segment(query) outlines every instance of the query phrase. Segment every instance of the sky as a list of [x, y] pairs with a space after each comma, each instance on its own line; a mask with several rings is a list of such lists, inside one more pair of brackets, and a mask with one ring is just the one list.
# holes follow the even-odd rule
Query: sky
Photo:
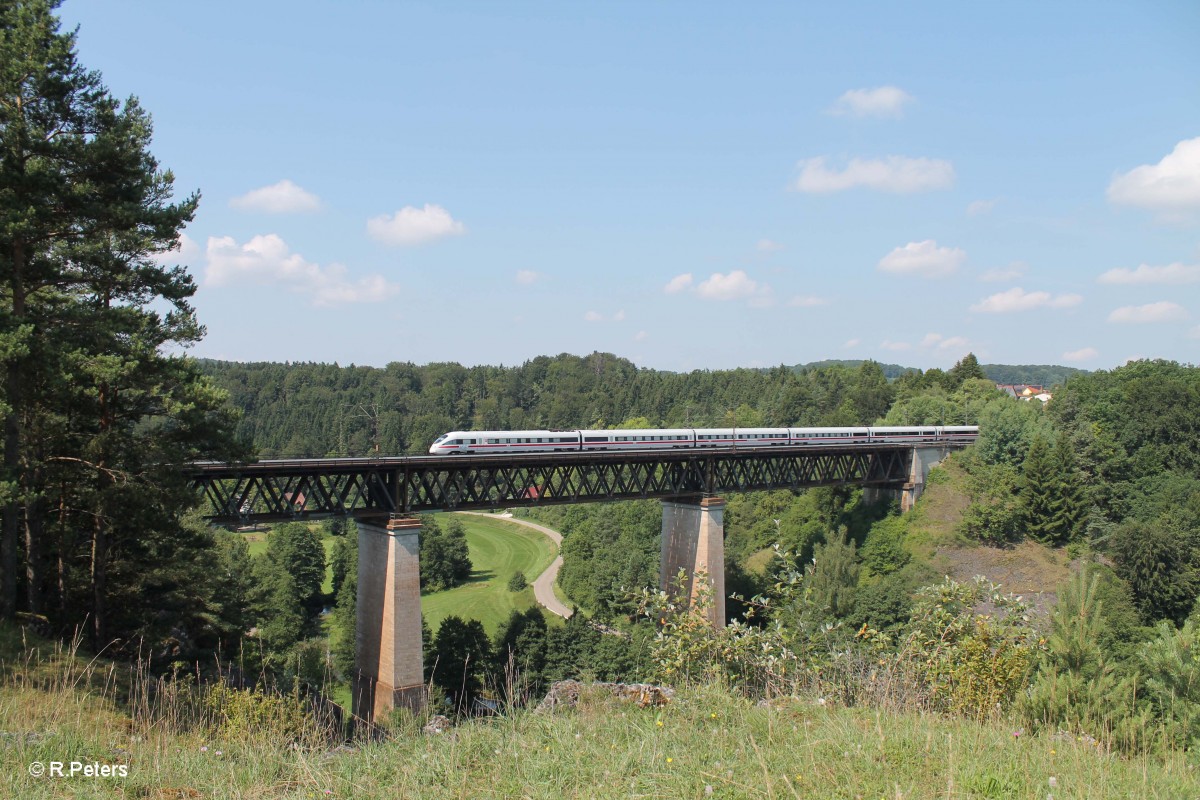
[[154, 118], [153, 154], [174, 173], [177, 194], [202, 193], [199, 211], [166, 262], [186, 265], [199, 287], [193, 301], [208, 336], [189, 351], [196, 356], [241, 361], [307, 361], [380, 366], [393, 362], [517, 365], [541, 354], [611, 352], [649, 368], [683, 371], [868, 358], [922, 368], [949, 367], [969, 351], [983, 363], [1052, 364], [1107, 370], [1136, 358], [1200, 359], [1200, 2], [813, 3], [607, 2], [142, 2], [66, 0], [59, 10], [66, 28], [78, 27], [78, 56], [120, 99], [135, 95]]

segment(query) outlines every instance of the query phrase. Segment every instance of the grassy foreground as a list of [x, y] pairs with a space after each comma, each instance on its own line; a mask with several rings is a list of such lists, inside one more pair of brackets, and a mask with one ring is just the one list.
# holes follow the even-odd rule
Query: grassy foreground
[[[0, 690], [0, 796], [24, 798], [708, 798], [1186, 798], [1200, 795], [1195, 766], [1184, 756], [1121, 758], [1072, 737], [1015, 735], [1008, 727], [917, 715], [885, 715], [792, 698], [766, 705], [747, 702], [716, 686], [684, 690], [667, 707], [642, 709], [598, 694], [586, 695], [579, 708], [543, 714], [526, 711], [464, 723], [440, 735], [422, 735], [414, 721], [398, 724], [390, 741], [344, 744], [309, 733], [296, 738], [261, 720], [252, 730], [207, 724], [159, 705], [156, 715], [143, 713], [154, 702], [135, 690], [129, 703], [118, 703], [119, 672], [59, 652], [6, 662]], [[127, 777], [34, 777], [29, 766], [53, 761], [127, 765]]]

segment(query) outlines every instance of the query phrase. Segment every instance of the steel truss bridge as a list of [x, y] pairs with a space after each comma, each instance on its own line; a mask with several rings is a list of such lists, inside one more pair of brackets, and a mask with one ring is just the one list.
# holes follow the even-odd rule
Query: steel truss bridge
[[[434, 511], [482, 509], [638, 499], [718, 495], [731, 492], [850, 485], [899, 488], [909, 479], [915, 443], [870, 443], [853, 445], [718, 449], [648, 450], [618, 453], [593, 451], [506, 455], [471, 455], [333, 459], [273, 460], [239, 464], [201, 463], [187, 467], [191, 485], [206, 498], [208, 517], [216, 523], [245, 524], [336, 516], [375, 517]], [[951, 447], [963, 444], [936, 441], [917, 446]]]

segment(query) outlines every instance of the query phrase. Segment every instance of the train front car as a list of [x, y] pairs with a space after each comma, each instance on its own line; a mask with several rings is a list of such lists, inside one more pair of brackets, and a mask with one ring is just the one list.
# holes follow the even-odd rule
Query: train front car
[[466, 448], [470, 446], [465, 443], [472, 437], [471, 432], [457, 431], [451, 431], [438, 437], [427, 451], [432, 455], [448, 455], [467, 452]]
[[431, 454], [450, 455], [464, 453], [480, 454], [553, 452], [560, 451], [578, 451], [580, 442], [579, 431], [527, 430], [512, 431], [456, 431], [445, 434], [438, 438], [430, 449]]

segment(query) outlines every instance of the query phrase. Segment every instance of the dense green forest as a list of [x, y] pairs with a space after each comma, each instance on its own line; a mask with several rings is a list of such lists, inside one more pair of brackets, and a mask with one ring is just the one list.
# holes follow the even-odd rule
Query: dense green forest
[[964, 377], [985, 378], [973, 355], [951, 370], [908, 371], [891, 383], [878, 363], [865, 361], [852, 368], [835, 365], [795, 371], [789, 368], [698, 371], [682, 374], [643, 369], [613, 354], [597, 353], [582, 357], [567, 354], [539, 357], [516, 367], [393, 363], [381, 368], [311, 364], [201, 362], [206, 375], [228, 392], [233, 405], [243, 413], [238, 433], [254, 443], [263, 457], [423, 453], [442, 432], [457, 429], [498, 429], [612, 427], [623, 424], [665, 426], [837, 425], [873, 422], [887, 413], [895, 397], [926, 388], [945, 395], [957, 390]]
[[[1022, 365], [982, 364], [981, 368], [988, 379], [1000, 383], [1021, 383], [1052, 387], [1060, 384], [1073, 375], [1086, 374], [1086, 370], [1056, 365]], [[854, 368], [863, 364], [864, 360], [847, 360], [829, 359], [794, 366], [790, 368], [798, 373], [825, 367], [838, 366]], [[880, 364], [883, 373], [889, 380], [893, 380], [916, 369], [894, 364]]]

